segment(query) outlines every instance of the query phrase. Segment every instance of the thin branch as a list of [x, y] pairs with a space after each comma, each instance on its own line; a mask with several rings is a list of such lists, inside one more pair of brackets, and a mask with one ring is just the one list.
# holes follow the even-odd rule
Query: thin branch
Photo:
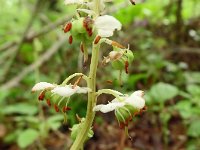
[[38, 32], [32, 33], [34, 32], [29, 33], [26, 38], [27, 41], [28, 39], [28, 41], [40, 36], [46, 34], [50, 32], [59, 26], [64, 24], [66, 22], [71, 18], [72, 18], [73, 15], [71, 14], [66, 17], [64, 17], [62, 18], [57, 20], [56, 22], [52, 23], [51, 23], [47, 25], [41, 30]]
[[10, 48], [14, 46], [14, 44], [15, 46], [17, 42], [13, 41], [9, 42], [7, 42], [2, 45], [1, 44], [0, 51], [0, 52]]
[[33, 71], [34, 71], [34, 69], [40, 66], [51, 58], [60, 48], [63, 44], [65, 44], [68, 38], [66, 35], [65, 35], [60, 38], [59, 38], [58, 42], [57, 42], [50, 47], [37, 61], [30, 65], [26, 67], [17, 75], [9, 81], [5, 83], [5, 84], [0, 87], [0, 90], [8, 90], [18, 85], [21, 80], [27, 75]]
[[21, 38], [19, 42], [14, 51], [13, 55], [11, 56], [9, 61], [7, 61], [4, 71], [3, 75], [2, 76], [1, 81], [5, 79], [6, 76], [9, 71], [10, 68], [13, 68], [11, 67], [15, 59], [15, 56], [16, 58], [18, 52], [21, 48], [22, 47], [25, 40], [25, 38], [31, 27], [39, 12], [42, 5], [41, 4], [46, 0], [37, 0], [36, 5], [35, 3], [34, 9], [32, 13], [32, 16], [31, 16], [29, 21], [24, 31], [24, 33]]

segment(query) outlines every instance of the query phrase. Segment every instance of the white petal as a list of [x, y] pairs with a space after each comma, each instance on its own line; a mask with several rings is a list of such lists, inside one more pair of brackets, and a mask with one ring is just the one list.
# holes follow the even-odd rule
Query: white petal
[[103, 105], [103, 104], [95, 106], [93, 109], [93, 111], [100, 111], [104, 113], [105, 113], [115, 110], [117, 108], [122, 107], [126, 104], [122, 102], [114, 102], [112, 103], [108, 103], [107, 105]]
[[82, 0], [66, 0], [63, 2], [67, 5], [74, 4], [83, 4], [85, 2]]
[[82, 87], [76, 86], [75, 89], [76, 89], [76, 93], [84, 93], [85, 94], [91, 91], [91, 89], [87, 87]]
[[[95, 3], [96, 2], [92, 1], [87, 4], [87, 5], [91, 10], [95, 10]], [[104, 0], [100, 0], [100, 4], [99, 9], [101, 13], [105, 8]]]
[[140, 90], [136, 91], [131, 95], [140, 96], [138, 97], [143, 97], [144, 95], [144, 91]]
[[145, 100], [141, 97], [139, 96], [132, 95], [126, 99], [125, 102], [130, 105], [138, 109], [140, 109], [144, 108], [145, 104]]
[[32, 92], [39, 91], [47, 89], [50, 89], [55, 88], [55, 85], [51, 84], [52, 83], [42, 82], [38, 82], [40, 83], [35, 84], [33, 88], [32, 87]]
[[51, 92], [59, 95], [65, 97], [69, 97], [75, 93], [76, 93], [76, 89], [72, 89], [71, 85], [69, 85], [62, 87], [58, 87], [54, 88]]
[[114, 30], [121, 30], [121, 26], [122, 26], [120, 22], [115, 18], [113, 16], [106, 15], [98, 17], [95, 21], [95, 25], [98, 31], [98, 34], [102, 37], [109, 37], [113, 35]]
[[100, 35], [102, 37], [109, 37], [113, 36], [113, 30], [99, 29], [98, 30], [98, 35]]

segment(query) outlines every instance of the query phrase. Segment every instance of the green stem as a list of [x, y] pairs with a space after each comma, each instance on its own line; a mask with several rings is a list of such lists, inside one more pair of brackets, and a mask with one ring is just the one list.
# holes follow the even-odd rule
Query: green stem
[[110, 94], [117, 98], [119, 101], [123, 101], [123, 98], [119, 96], [123, 96], [123, 94], [115, 90], [109, 89], [101, 89], [100, 91], [99, 89], [97, 93], [96, 91], [97, 97], [102, 94]]
[[63, 81], [62, 85], [63, 85], [67, 84], [70, 80], [77, 76], [83, 76], [83, 79], [87, 82], [88, 81], [88, 77], [82, 73], [75, 73], [71, 75]]
[[95, 113], [93, 110], [93, 108], [96, 104], [96, 97], [97, 99], [96, 92], [96, 75], [98, 63], [99, 52], [100, 44], [93, 44], [92, 55], [90, 67], [89, 77], [88, 78], [88, 88], [92, 89], [90, 90], [92, 91], [88, 93], [88, 101], [86, 117], [83, 125], [80, 130], [79, 134], [77, 135], [76, 139], [73, 144], [70, 150], [79, 150], [82, 148], [85, 141], [87, 137], [88, 133], [89, 130], [92, 125], [94, 119]]
[[[96, 75], [98, 63], [99, 53], [100, 43], [96, 44], [93, 44], [92, 51], [92, 56], [91, 60], [90, 69], [89, 75], [87, 81], [87, 85], [91, 90], [92, 91], [88, 93], [88, 100], [86, 117], [84, 122], [82, 126], [81, 127], [80, 131], [75, 140], [70, 150], [78, 150], [83, 149], [84, 145], [84, 143], [86, 140], [90, 127], [91, 128], [95, 115], [95, 111], [94, 113], [93, 108], [96, 104], [96, 98], [97, 100], [96, 91]], [[94, 9], [96, 16], [95, 14], [95, 18], [99, 16], [100, 12], [99, 11], [100, 4], [100, 0], [94, 0], [95, 5], [95, 9]]]

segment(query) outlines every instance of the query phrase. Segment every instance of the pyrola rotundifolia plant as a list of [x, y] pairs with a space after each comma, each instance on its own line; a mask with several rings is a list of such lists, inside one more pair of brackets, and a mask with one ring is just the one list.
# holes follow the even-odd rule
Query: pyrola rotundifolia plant
[[[111, 89], [104, 89], [96, 90], [96, 74], [98, 66], [99, 58], [99, 52], [101, 44], [105, 43], [111, 46], [113, 50], [107, 56], [103, 58], [101, 64], [105, 65], [110, 63], [115, 70], [124, 71], [128, 74], [128, 68], [132, 61], [134, 57], [132, 52], [130, 49], [123, 46], [117, 42], [110, 40], [109, 37], [113, 36], [114, 32], [121, 30], [121, 23], [117, 19], [112, 16], [108, 15], [102, 15], [106, 4], [106, 0], [95, 0], [91, 1], [87, 0], [65, 0], [66, 5], [77, 5], [76, 14], [63, 28], [64, 33], [69, 34], [69, 42], [70, 44], [75, 40], [80, 42], [80, 49], [83, 54], [84, 62], [85, 64], [88, 60], [88, 50], [92, 45], [91, 51], [92, 55], [91, 60], [89, 74], [87, 75], [80, 73], [75, 73], [71, 75], [64, 80], [62, 84], [53, 84], [45, 82], [39, 82], [32, 88], [32, 92], [40, 91], [38, 99], [41, 101], [45, 100], [49, 106], [53, 106], [56, 112], [62, 112], [65, 116], [65, 122], [67, 112], [72, 109], [68, 105], [71, 96], [75, 94], [88, 94], [87, 109], [86, 118], [79, 118], [79, 124], [75, 124], [71, 129], [71, 137], [74, 142], [70, 150], [78, 150], [83, 149], [84, 144], [87, 140], [93, 136], [92, 126], [96, 110], [105, 113], [114, 111], [117, 120], [121, 129], [123, 127], [128, 135], [127, 128], [128, 124], [132, 119], [136, 115], [141, 112], [145, 110], [144, 92], [139, 90], [134, 92], [130, 95], [121, 93], [115, 90]], [[96, 105], [98, 96], [102, 94], [110, 94], [115, 97], [112, 101], [107, 104]], [[87, 84], [86, 88], [78, 86], [80, 80], [85, 80]], [[68, 82], [77, 76], [76, 82], [72, 84]], [[132, 5], [136, 3], [132, 0], [131, 0]]]

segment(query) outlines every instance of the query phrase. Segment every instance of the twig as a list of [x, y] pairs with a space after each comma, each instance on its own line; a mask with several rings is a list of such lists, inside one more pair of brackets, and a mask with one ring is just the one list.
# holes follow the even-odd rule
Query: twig
[[14, 46], [15, 44], [16, 46], [16, 42], [14, 41], [10, 41], [12, 42], [6, 42], [5, 44], [1, 45], [0, 50], [0, 52], [10, 48]]
[[4, 63], [6, 61], [4, 60], [8, 60], [6, 59], [13, 54], [16, 50], [16, 46], [14, 46], [4, 52], [0, 55], [0, 65]]
[[54, 29], [68, 21], [71, 17], [72, 18], [73, 15], [71, 14], [66, 17], [64, 17], [62, 18], [57, 20], [56, 22], [48, 24], [48, 25], [44, 27], [41, 31], [33, 33], [33, 32], [28, 34], [26, 38], [27, 41], [28, 39], [28, 41], [40, 36], [46, 34], [50, 32]]
[[7, 61], [3, 74], [1, 80], [5, 80], [4, 79], [9, 71], [10, 68], [13, 68], [11, 67], [19, 50], [20, 50], [25, 40], [25, 38], [31, 27], [34, 21], [37, 16], [37, 14], [38, 14], [41, 7], [41, 4], [46, 0], [37, 0], [36, 5], [35, 3], [34, 9], [32, 13], [32, 15], [26, 27], [23, 35], [15, 49], [13, 55], [11, 56], [9, 61]]
[[57, 42], [50, 47], [37, 61], [23, 69], [18, 75], [10, 80], [0, 87], [0, 90], [8, 90], [18, 85], [21, 80], [28, 74], [30, 73], [36, 68], [40, 66], [45, 62], [49, 60], [53, 55], [55, 53], [56, 53], [63, 44], [67, 42], [68, 37], [65, 35], [60, 38], [59, 38], [58, 42]]

